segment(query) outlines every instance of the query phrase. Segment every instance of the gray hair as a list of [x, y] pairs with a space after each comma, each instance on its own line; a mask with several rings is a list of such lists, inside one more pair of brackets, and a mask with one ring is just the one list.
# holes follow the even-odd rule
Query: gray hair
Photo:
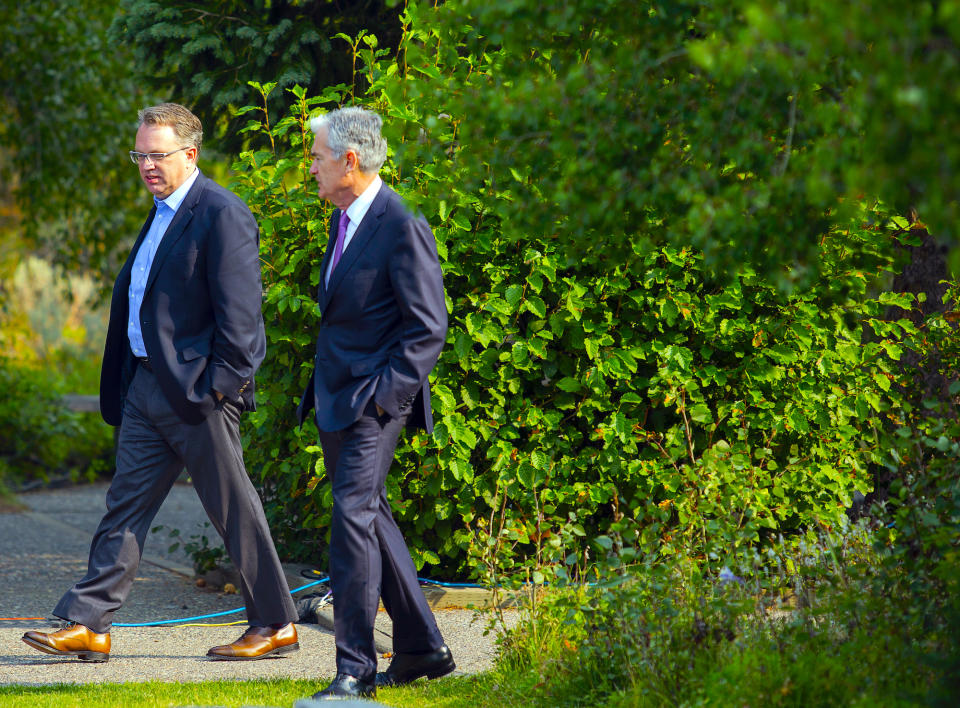
[[387, 142], [381, 135], [382, 119], [377, 113], [358, 107], [344, 107], [311, 119], [310, 124], [311, 130], [316, 133], [325, 128], [327, 132], [327, 145], [336, 159], [341, 159], [348, 150], [354, 151], [358, 158], [358, 169], [365, 174], [377, 173], [385, 162], [387, 151]]
[[158, 105], [143, 109], [138, 112], [139, 125], [147, 125], [168, 126], [172, 128], [178, 139], [182, 142], [184, 147], [196, 147], [199, 153], [202, 142], [202, 125], [199, 119], [188, 108], [176, 103], [163, 103]]

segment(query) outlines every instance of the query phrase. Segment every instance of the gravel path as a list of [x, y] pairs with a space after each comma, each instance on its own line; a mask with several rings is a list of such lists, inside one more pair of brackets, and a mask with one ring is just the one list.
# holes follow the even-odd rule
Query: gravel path
[[[213, 662], [204, 658], [208, 647], [233, 641], [244, 628], [180, 626], [112, 629], [111, 659], [105, 664], [92, 664], [46, 655], [32, 649], [20, 640], [24, 630], [54, 626], [47, 620], [4, 620], [0, 622], [0, 684], [104, 683], [158, 680], [176, 682], [226, 679], [315, 678], [320, 686], [335, 673], [333, 633], [319, 624], [298, 624], [301, 650], [278, 658], [251, 662]], [[0, 617], [53, 617], [49, 614], [63, 592], [84, 574], [90, 539], [104, 509], [105, 483], [19, 495], [27, 510], [0, 514]], [[128, 601], [115, 616], [115, 623], [135, 623], [184, 618], [242, 608], [240, 596], [195, 586], [189, 559], [181, 550], [168, 553], [168, 535], [163, 531], [148, 539], [145, 555]], [[488, 619], [470, 610], [437, 610], [437, 620], [458, 664], [457, 674], [477, 673], [491, 667], [495, 648], [494, 632], [484, 635]], [[177, 484], [159, 513], [155, 525], [181, 529], [181, 538], [201, 533], [218, 542], [216, 534], [202, 524], [207, 519], [190, 484]], [[390, 646], [390, 621], [382, 611], [378, 620], [378, 645], [385, 649]], [[296, 566], [287, 566], [291, 590], [304, 584]], [[222, 618], [201, 620], [205, 622], [230, 622], [244, 619], [241, 611]], [[390, 660], [382, 658], [381, 671]], [[331, 615], [324, 614], [327, 627]]]

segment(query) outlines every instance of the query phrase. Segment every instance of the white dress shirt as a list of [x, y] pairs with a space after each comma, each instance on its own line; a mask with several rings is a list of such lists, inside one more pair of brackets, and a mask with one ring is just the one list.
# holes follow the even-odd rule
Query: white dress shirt
[[[377, 175], [364, 191], [347, 207], [346, 214], [349, 220], [344, 238], [341, 254], [341, 260], [359, 225], [366, 214], [382, 185], [382, 179]], [[331, 258], [325, 277], [325, 284], [329, 283], [333, 262]]]

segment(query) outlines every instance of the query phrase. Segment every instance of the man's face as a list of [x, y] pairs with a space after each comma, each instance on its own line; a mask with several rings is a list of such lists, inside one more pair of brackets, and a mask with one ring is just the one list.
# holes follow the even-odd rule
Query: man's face
[[139, 163], [140, 175], [148, 190], [159, 199], [165, 199], [184, 183], [195, 167], [197, 152], [195, 146], [184, 150], [178, 150], [184, 147], [171, 126], [143, 124], [138, 128], [134, 150], [141, 153], [171, 153], [157, 163], [146, 158]]
[[336, 159], [327, 144], [327, 131], [324, 127], [316, 135], [311, 151], [312, 161], [309, 173], [315, 177], [318, 186], [317, 193], [320, 198], [327, 200], [339, 207], [343, 208], [342, 202], [344, 195], [350, 193], [346, 158]]

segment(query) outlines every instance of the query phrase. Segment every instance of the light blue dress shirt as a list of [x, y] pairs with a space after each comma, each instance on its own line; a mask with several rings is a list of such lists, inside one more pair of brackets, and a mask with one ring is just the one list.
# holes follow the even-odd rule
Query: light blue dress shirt
[[195, 169], [192, 173], [178, 189], [165, 199], [159, 201], [155, 196], [156, 213], [148, 231], [138, 250], [132, 268], [130, 285], [128, 291], [129, 304], [128, 311], [128, 337], [132, 351], [136, 357], [147, 357], [140, 322], [140, 311], [151, 267], [160, 243], [182, 202], [199, 175], [199, 169]]

